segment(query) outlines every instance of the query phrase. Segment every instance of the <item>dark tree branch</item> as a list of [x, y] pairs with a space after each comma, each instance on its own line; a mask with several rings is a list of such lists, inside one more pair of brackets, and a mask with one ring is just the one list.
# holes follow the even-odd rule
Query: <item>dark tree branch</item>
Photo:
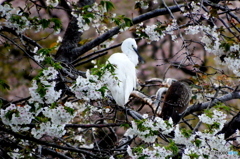
[[66, 0], [61, 0], [60, 3], [61, 6], [66, 9], [67, 10], [65, 10], [69, 18], [73, 17], [72, 16], [71, 13], [72, 9], [70, 7], [67, 3]]
[[107, 124], [66, 124], [66, 126], [64, 127], [69, 128], [80, 128], [78, 127], [85, 128], [90, 128], [94, 127], [97, 128], [110, 127], [114, 127], [121, 126], [123, 124], [127, 124], [125, 123], [109, 123]]
[[210, 3], [206, 0], [203, 1], [204, 5], [213, 7], [214, 8], [219, 9], [223, 11], [228, 12], [229, 15], [233, 18], [238, 21], [239, 24], [240, 22], [240, 18], [236, 16], [236, 15], [232, 13], [232, 11], [236, 11], [240, 9], [238, 8], [234, 9], [230, 9], [225, 6], [223, 6], [219, 4]]
[[132, 96], [136, 97], [140, 99], [145, 103], [149, 105], [154, 108], [157, 106], [155, 105], [154, 104], [154, 103], [151, 98], [148, 97], [142, 93], [138, 91], [134, 91], [131, 93], [131, 97]]
[[88, 155], [92, 157], [98, 158], [99, 156], [95, 154], [88, 152], [88, 151], [73, 147], [68, 147], [59, 145], [52, 143], [47, 142], [40, 140], [37, 139], [26, 135], [23, 135], [19, 133], [14, 132], [8, 129], [3, 126], [0, 125], [0, 130], [10, 134], [16, 137], [17, 138], [18, 138], [31, 141], [36, 143], [39, 144], [49, 146], [60, 149], [64, 150], [68, 150], [74, 152], [82, 153]]
[[223, 102], [228, 101], [234, 99], [240, 99], [240, 91], [234, 91], [236, 92], [229, 93], [220, 97], [214, 99], [208, 102], [201, 103], [197, 104], [195, 104], [187, 108], [186, 111], [185, 111], [180, 115], [183, 117], [188, 115], [192, 113], [197, 111], [201, 111], [205, 109], [213, 107], [213, 106], [219, 102]]
[[117, 44], [113, 46], [109, 47], [108, 48], [96, 51], [94, 51], [94, 52], [87, 55], [83, 57], [81, 57], [73, 61], [72, 64], [74, 64], [78, 62], [79, 61], [83, 60], [83, 59], [94, 55], [99, 53], [104, 52], [108, 50], [110, 50], [119, 46], [121, 46], [122, 43], [118, 44]]
[[231, 121], [224, 125], [224, 126], [221, 131], [219, 131], [216, 135], [223, 133], [224, 133], [225, 137], [225, 139], [229, 137], [236, 132], [237, 129], [240, 130], [240, 112], [235, 116], [233, 117]]
[[[60, 61], [68, 63], [71, 61], [72, 61], [78, 57], [73, 55], [75, 54], [71, 51], [78, 46], [78, 42], [79, 42], [81, 38], [82, 32], [79, 31], [78, 23], [77, 25], [78, 21], [74, 16], [72, 16], [67, 28], [67, 29], [64, 35], [63, 39], [62, 44], [58, 50], [56, 54], [56, 59]], [[78, 7], [81, 8], [86, 5], [90, 5], [94, 3], [96, 1], [94, 0], [82, 0], [78, 2]]]
[[42, 48], [42, 46], [32, 39], [22, 34], [17, 33], [16, 31], [10, 28], [3, 26], [2, 25], [2, 29], [0, 31], [5, 31], [14, 35], [20, 38], [21, 38], [26, 42], [34, 46], [38, 47], [38, 49]]
[[[118, 26], [116, 27], [91, 41], [80, 47], [75, 47], [71, 44], [69, 48], [68, 44], [64, 44], [65, 42], [67, 43], [72, 43], [72, 41], [67, 41], [67, 38], [63, 38], [66, 39], [63, 43], [64, 46], [66, 51], [62, 50], [62, 48], [60, 48], [57, 54], [57, 59], [61, 61], [64, 61], [68, 63], [72, 62], [72, 61], [85, 53], [93, 48], [97, 46], [105, 41], [120, 32], [120, 27]], [[169, 9], [172, 13], [180, 11], [180, 8], [178, 7], [182, 7], [185, 5], [180, 5], [176, 6], [172, 6], [167, 9], [165, 8], [157, 9], [153, 11], [149, 12], [148, 12], [137, 17], [132, 19], [133, 24], [137, 24], [144, 21], [157, 16], [164, 15], [169, 13], [168, 10]], [[67, 37], [67, 32], [65, 34]], [[75, 42], [77, 41], [75, 38]], [[72, 32], [74, 32], [73, 29]], [[78, 29], [75, 31], [76, 32]]]
[[14, 45], [20, 49], [18, 50], [21, 50], [23, 52], [32, 60], [42, 68], [43, 68], [43, 66], [33, 58], [33, 53], [31, 52], [29, 52], [21, 47], [21, 46], [11, 39], [6, 36], [7, 35], [1, 34], [0, 35], [1, 36], [12, 43]]
[[63, 154], [53, 150], [49, 148], [43, 147], [42, 148], [42, 153], [48, 155], [52, 155], [52, 157], [58, 157], [62, 159], [72, 159], [72, 158], [67, 156]]
[[[97, 55], [86, 60], [78, 63], [74, 65], [76, 67], [89, 62], [98, 58], [107, 54], [109, 52], [105, 52], [103, 53], [97, 54]], [[88, 57], [85, 57], [89, 55], [87, 55], [82, 58], [84, 59]], [[91, 54], [90, 56], [92, 56]]]

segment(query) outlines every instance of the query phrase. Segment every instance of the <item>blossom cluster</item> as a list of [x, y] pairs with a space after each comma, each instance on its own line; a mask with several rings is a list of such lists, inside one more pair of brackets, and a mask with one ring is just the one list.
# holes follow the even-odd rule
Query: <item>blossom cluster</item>
[[159, 41], [159, 39], [164, 37], [165, 35], [166, 34], [161, 34], [160, 36], [159, 32], [155, 31], [157, 27], [157, 25], [153, 24], [154, 25], [150, 25], [146, 26], [145, 31], [144, 29], [145, 32], [148, 36], [150, 41]]
[[89, 29], [90, 28], [88, 24], [85, 19], [84, 19], [82, 15], [74, 13], [73, 11], [72, 14], [77, 20], [78, 21], [77, 24], [79, 28], [79, 32], [83, 32]]
[[51, 108], [47, 107], [42, 108], [42, 112], [44, 116], [49, 118], [50, 120], [51, 118], [52, 123], [56, 124], [57, 125], [62, 125], [67, 123], [71, 121], [72, 116], [75, 116], [76, 114], [76, 112], [72, 113], [67, 111], [68, 110], [64, 108], [73, 109], [74, 109], [73, 104], [69, 102], [67, 102], [66, 101], [65, 106], [59, 106], [55, 108]]
[[211, 115], [201, 114], [203, 115], [198, 116], [201, 122], [202, 121], [204, 123], [211, 125], [217, 122], [218, 123], [222, 123], [222, 127], [223, 125], [226, 121], [225, 119], [227, 115], [222, 112], [223, 111], [219, 111], [215, 109], [214, 109]]
[[[225, 134], [221, 134], [216, 136], [215, 134], [222, 129], [223, 125], [226, 121], [225, 119], [227, 115], [222, 112], [217, 110], [213, 110], [213, 114], [211, 118], [208, 116], [204, 114], [199, 117], [201, 121], [210, 125], [217, 123], [221, 126], [214, 128], [213, 132], [209, 132], [205, 131], [205, 132], [198, 131], [194, 133], [190, 133], [187, 135], [183, 135], [187, 133], [185, 133], [179, 129], [179, 125], [176, 125], [175, 132], [174, 142], [177, 144], [181, 144], [186, 146], [182, 158], [189, 159], [191, 158], [191, 156], [197, 155], [200, 157], [208, 156], [208, 158], [212, 158], [215, 154], [211, 152], [213, 152], [213, 150], [220, 152], [226, 152], [230, 151], [230, 149], [231, 145], [225, 140], [224, 135]], [[226, 158], [230, 157], [232, 157], [227, 155]]]
[[[24, 158], [24, 156], [20, 153], [18, 148], [14, 149], [12, 152], [8, 152], [8, 156], [9, 154], [12, 158], [17, 159]], [[32, 157], [31, 153], [30, 156]]]
[[119, 81], [120, 82], [114, 74], [114, 70], [115, 70], [114, 66], [108, 63], [104, 66], [100, 68], [95, 68], [95, 71], [96, 69], [98, 73], [94, 73], [94, 71], [93, 70], [92, 75], [88, 69], [86, 72], [86, 78], [85, 78], [81, 76], [78, 77], [75, 84], [70, 87], [71, 90], [75, 95], [78, 99], [81, 99], [85, 101], [96, 100], [97, 100], [101, 99], [107, 95], [107, 86], [113, 86], [118, 85]]
[[156, 117], [154, 120], [146, 118], [149, 116], [146, 114], [144, 114], [144, 120], [138, 121], [131, 121], [132, 127], [133, 128], [129, 128], [125, 133], [125, 136], [132, 136], [136, 135], [144, 141], [150, 143], [154, 143], [158, 136], [159, 130], [161, 130], [162, 134], [168, 134], [172, 131], [174, 130], [173, 123], [172, 119], [169, 119], [169, 121], [164, 121], [162, 118]]
[[[231, 150], [231, 146], [229, 143], [228, 144], [224, 138], [224, 134], [219, 134], [221, 135], [216, 136], [213, 134], [199, 132], [195, 132], [197, 133], [191, 136], [191, 140], [186, 140], [189, 141], [188, 144], [184, 150], [182, 158], [185, 159], [189, 159], [193, 156], [197, 156], [196, 155], [200, 158], [206, 158], [206, 156], [209, 158], [213, 158], [215, 157], [217, 152], [228, 152]], [[225, 155], [216, 155], [222, 158], [236, 158], [236, 156], [227, 154], [223, 154]], [[187, 139], [189, 138], [184, 138]], [[176, 140], [179, 141], [181, 140]]]
[[233, 71], [233, 72], [236, 76], [240, 77], [240, 59], [236, 58], [237, 57], [233, 58], [231, 57], [228, 57], [224, 58], [226, 64], [229, 64], [227, 65], [229, 69]]
[[219, 60], [219, 57], [214, 59], [217, 61], [219, 61], [220, 64], [225, 65], [227, 64], [227, 67], [231, 70], [232, 70], [235, 75], [239, 77], [240, 77], [240, 63], [239, 54], [240, 44], [234, 43], [229, 47], [229, 50], [225, 50], [225, 54], [223, 55], [227, 56], [223, 58], [225, 59], [222, 61]]
[[[31, 132], [34, 137], [39, 139], [44, 135], [48, 135], [56, 137], [60, 137], [65, 134], [65, 124], [69, 123], [76, 115], [77, 112], [74, 110], [78, 107], [75, 103], [65, 102], [64, 105], [56, 104], [57, 100], [59, 99], [61, 94], [61, 90], [56, 91], [56, 81], [54, 81], [58, 75], [58, 71], [53, 67], [48, 67], [42, 71], [38, 77], [32, 83], [32, 87], [29, 88], [29, 92], [31, 96], [27, 104], [19, 106], [12, 104], [4, 110], [5, 109], [1, 109], [1, 118], [3, 122], [11, 127], [13, 131], [26, 131], [31, 128], [26, 125], [33, 122], [38, 121], [35, 128], [32, 128]], [[38, 120], [42, 118], [46, 120], [40, 121]]]
[[40, 63], [45, 60], [46, 56], [42, 53], [37, 54], [36, 53], [37, 53], [38, 49], [38, 47], [35, 47], [33, 51], [34, 54], [35, 52], [36, 56], [35, 54], [33, 57], [38, 63]]
[[202, 12], [201, 4], [199, 2], [197, 3], [193, 1], [191, 1], [190, 5], [189, 3], [190, 7], [189, 6], [188, 10], [185, 10], [184, 6], [183, 8], [182, 6], [181, 10], [183, 13], [184, 11], [183, 16], [190, 17], [192, 18], [190, 19], [197, 19], [195, 20], [199, 19], [200, 16], [204, 17], [205, 19], [209, 19], [209, 17], [208, 13], [202, 13], [201, 10]]
[[65, 105], [57, 105], [56, 108], [44, 107], [38, 103], [34, 103], [34, 104], [20, 106], [13, 104], [12, 104], [5, 109], [1, 109], [0, 116], [2, 120], [5, 125], [9, 125], [13, 131], [17, 132], [22, 131], [27, 131], [31, 128], [26, 124], [31, 124], [32, 122], [37, 121], [40, 117], [48, 118], [48, 121], [44, 122], [40, 122], [39, 125], [35, 123], [37, 127], [33, 128], [32, 128], [31, 132], [34, 137], [38, 139], [45, 135], [47, 135], [55, 137], [60, 137], [66, 133], [65, 126], [65, 124], [69, 123], [76, 115], [76, 111], [73, 110], [78, 107], [75, 103], [66, 102]]
[[19, 33], [24, 31], [28, 29], [31, 25], [30, 26], [30, 21], [24, 16], [22, 16], [22, 12], [19, 10], [21, 9], [13, 8], [8, 4], [4, 4], [6, 5], [0, 5], [0, 17], [3, 17], [7, 20], [0, 23], [2, 25], [8, 26], [6, 27], [17, 29], [15, 30]]
[[[135, 2], [137, 5], [137, 3], [141, 5], [139, 6], [143, 9], [148, 9], [149, 7], [149, 5], [150, 1], [148, 0], [136, 0]], [[156, 0], [151, 1], [155, 4], [159, 2]]]
[[[56, 81], [54, 81], [58, 75], [58, 71], [53, 67], [49, 67], [41, 71], [40, 76], [34, 80], [33, 79], [32, 86], [29, 90], [31, 97], [28, 101], [29, 105], [27, 104], [19, 106], [12, 104], [4, 110], [2, 108], [0, 116], [4, 124], [9, 125], [14, 132], [22, 131], [26, 131], [30, 129], [30, 128], [27, 124], [35, 123], [35, 127], [31, 128], [31, 133], [34, 137], [38, 139], [45, 135], [56, 137], [61, 137], [66, 133], [65, 124], [69, 123], [76, 115], [77, 113], [81, 113], [87, 109], [89, 110], [88, 113], [90, 116], [94, 112], [102, 113], [103, 110], [91, 105], [87, 106], [86, 103], [82, 104], [78, 104], [67, 102], [63, 104], [57, 104], [57, 100], [59, 99], [61, 94], [61, 90], [55, 91]], [[91, 75], [88, 70], [86, 74], [86, 78], [79, 77], [76, 81], [76, 84], [71, 87], [71, 90], [75, 93], [77, 98], [87, 100], [85, 101], [101, 99], [105, 95], [105, 91], [99, 90], [106, 85], [107, 79], [112, 78], [112, 73], [106, 70], [99, 80], [100, 77], [96, 75]], [[107, 108], [105, 112], [109, 111]], [[38, 119], [45, 119], [42, 121]], [[117, 82], [113, 83], [117, 85]]]
[[83, 76], [78, 76], [77, 81], [76, 79], [76, 84], [70, 87], [70, 88], [77, 98], [80, 99], [87, 101], [91, 100], [95, 100], [102, 99], [103, 96], [102, 95], [100, 91], [100, 90], [104, 85], [105, 84], [97, 79], [99, 78], [95, 75], [91, 75], [89, 71], [90, 70], [86, 71], [86, 78], [82, 77]]
[[[14, 29], [17, 33], [22, 33], [27, 30], [30, 29], [32, 29], [36, 31], [37, 32], [41, 31], [43, 28], [43, 26], [40, 19], [37, 17], [32, 18], [24, 15], [24, 11], [19, 8], [21, 7], [13, 7], [6, 3], [7, 4], [1, 5], [0, 6], [0, 17], [4, 18], [5, 20], [0, 22], [0, 28], [1, 30], [1, 26], [6, 26], [6, 27]], [[47, 3], [48, 4], [54, 6], [55, 6], [58, 4], [58, 0], [48, 0]], [[58, 34], [60, 30], [60, 28], [54, 28], [55, 34]], [[33, 19], [35, 20], [32, 20]]]
[[[149, 147], [149, 148], [138, 147], [134, 148], [137, 149], [136, 151], [132, 150], [130, 146], [128, 146], [127, 151], [128, 155], [133, 159], [138, 159], [144, 156], [144, 159], [164, 159], [168, 157], [172, 154], [172, 151], [167, 150], [163, 147], [155, 144], [152, 145], [154, 146]], [[139, 149], [140, 148], [140, 151]]]
[[43, 76], [40, 77], [39, 80], [33, 80], [32, 85], [33, 86], [29, 88], [29, 92], [31, 96], [30, 102], [32, 103], [34, 102], [38, 102], [42, 104], [45, 103], [49, 104], [53, 103], [59, 99], [61, 95], [62, 91], [63, 90], [55, 90], [56, 85], [56, 81], [53, 81], [49, 82], [49, 80], [53, 80], [57, 78], [58, 72], [54, 67], [48, 67], [47, 69], [43, 70]]
[[215, 26], [213, 27], [209, 26], [198, 25], [194, 26], [190, 26], [185, 29], [185, 34], [195, 35], [196, 34], [201, 33], [204, 35], [200, 36], [201, 41], [204, 45], [205, 50], [218, 56], [219, 56], [225, 53], [222, 47], [221, 46], [221, 41], [220, 34], [217, 30], [217, 27]]
[[173, 40], [177, 39], [177, 37], [174, 33], [175, 30], [178, 30], [178, 26], [177, 21], [178, 20], [174, 19], [172, 21], [172, 23], [171, 23], [167, 26], [165, 30], [166, 34], [172, 35], [171, 36], [172, 40], [175, 41]]
[[62, 137], [66, 132], [65, 128], [64, 130], [65, 125], [57, 125], [52, 123], [48, 121], [49, 122], [44, 122], [39, 124], [39, 128], [33, 128], [31, 132], [34, 137], [38, 139], [39, 139], [45, 135], [47, 136], [56, 137]]
[[58, 105], [58, 106], [54, 108], [48, 107], [44, 107], [39, 110], [43, 115], [49, 119], [49, 121], [40, 123], [39, 126], [39, 128], [33, 128], [31, 132], [34, 137], [38, 139], [45, 135], [47, 135], [55, 137], [60, 137], [64, 135], [66, 133], [65, 126], [68, 123], [76, 116], [77, 112], [77, 111], [73, 110], [75, 109], [79, 106], [78, 105], [74, 103], [67, 102], [63, 105]]
[[178, 30], [178, 25], [176, 19], [173, 19], [172, 22], [167, 25], [165, 29], [162, 28], [164, 27], [160, 24], [156, 24], [143, 26], [143, 23], [140, 23], [137, 28], [137, 33], [140, 37], [141, 36], [141, 32], [143, 32], [147, 35], [147, 39], [151, 42], [152, 41], [158, 41], [163, 38], [167, 35], [171, 35], [172, 40], [175, 41], [177, 39], [177, 35], [175, 35], [174, 31], [177, 30]]
[[46, 0], [47, 7], [48, 6], [56, 7], [58, 5], [59, 1], [60, 0]]
[[[102, 33], [106, 32], [109, 28], [105, 26], [102, 22], [107, 14], [107, 9], [106, 6], [101, 5], [95, 2], [95, 3], [92, 4], [94, 5], [90, 5], [86, 8], [88, 9], [84, 9], [79, 12], [79, 10], [73, 10], [73, 12], [71, 13], [77, 20], [78, 21], [77, 24], [79, 28], [79, 32], [83, 32], [89, 30], [90, 28], [90, 22], [93, 27], [94, 27], [96, 32], [101, 34]], [[113, 18], [117, 15], [115, 14], [109, 14], [107, 15], [111, 15], [111, 16], [110, 20], [110, 22], [114, 22], [111, 20], [112, 17]], [[85, 15], [89, 15], [90, 16], [85, 16]]]
[[[240, 76], [240, 61], [238, 58], [239, 51], [240, 45], [235, 43], [231, 44], [231, 45], [227, 51], [222, 44], [223, 40], [221, 38], [220, 34], [217, 30], [217, 28], [215, 25], [214, 27], [208, 26], [197, 25], [195, 26], [189, 26], [185, 29], [185, 33], [187, 34], [194, 35], [201, 33], [203, 35], [199, 37], [204, 45], [205, 50], [209, 52], [210, 53], [212, 53], [218, 57], [214, 59], [221, 64], [227, 64], [228, 68], [233, 71], [233, 72], [236, 76]], [[227, 57], [224, 57], [224, 62], [220, 62], [219, 59], [222, 55], [225, 55]]]
[[[217, 56], [218, 58], [215, 58], [216, 62], [220, 62], [220, 64], [227, 64], [225, 63], [229, 64], [227, 65], [230, 70], [232, 70], [235, 75], [240, 76], [240, 60], [238, 59], [239, 55], [239, 51], [240, 45], [236, 43], [230, 43], [226, 44], [230, 46], [226, 47], [223, 47], [226, 45], [224, 45], [227, 41], [228, 40], [221, 37], [221, 33], [215, 24], [212, 28], [212, 26], [197, 25], [193, 26], [191, 25], [184, 29], [186, 35], [191, 35], [202, 34], [199, 37], [201, 41], [204, 45], [205, 50]], [[199, 18], [198, 15], [203, 17], [208, 20], [209, 16], [207, 13], [201, 13], [201, 7], [199, 3], [192, 2], [190, 3], [191, 7], [191, 9], [188, 13], [183, 10], [185, 13], [182, 15], [187, 16], [191, 16], [191, 18]], [[222, 55], [226, 56], [224, 59], [225, 62], [221, 62], [218, 60]]]
[[[175, 144], [180, 145], [184, 145], [185, 147], [183, 151], [183, 155], [182, 158], [186, 159], [190, 159], [191, 157], [196, 156], [204, 158], [213, 158], [216, 154], [212, 151], [221, 152], [227, 152], [231, 151], [231, 144], [224, 139], [224, 134], [216, 135], [215, 134], [222, 129], [223, 125], [226, 121], [226, 114], [220, 111], [214, 109], [212, 113], [211, 117], [204, 114], [199, 117], [201, 122], [211, 125], [217, 123], [221, 126], [217, 127], [213, 127], [214, 131], [210, 132], [206, 131], [202, 132], [197, 130], [195, 133], [184, 131], [184, 129], [180, 129], [178, 124], [173, 128], [172, 123], [171, 119], [166, 125], [161, 118], [157, 118], [154, 120], [147, 119], [147, 115], [142, 116], [145, 118], [141, 121], [132, 121], [132, 127], [126, 131], [125, 136], [137, 136], [143, 140], [143, 141], [152, 143], [156, 140], [157, 136], [152, 132], [156, 130], [160, 130], [163, 134], [167, 134], [172, 131], [174, 131], [174, 136], [173, 140]], [[137, 147], [133, 148], [128, 147], [127, 151], [130, 157], [135, 158], [139, 158], [144, 156], [144, 158], [163, 158], [170, 157], [173, 153], [161, 145], [161, 146], [153, 144], [154, 145], [145, 148], [141, 147]], [[232, 156], [228, 154], [223, 154], [222, 157], [225, 158], [233, 158], [237, 156]]]
[[20, 131], [25, 131], [29, 130], [29, 126], [28, 128], [27, 126], [21, 127], [21, 125], [30, 124], [32, 120], [34, 117], [32, 113], [30, 111], [31, 107], [28, 105], [22, 106], [18, 106], [14, 104], [12, 104], [5, 109], [6, 110], [2, 109], [1, 108], [1, 112], [0, 116], [2, 120], [2, 121], [5, 125], [9, 125], [13, 131], [17, 132]]

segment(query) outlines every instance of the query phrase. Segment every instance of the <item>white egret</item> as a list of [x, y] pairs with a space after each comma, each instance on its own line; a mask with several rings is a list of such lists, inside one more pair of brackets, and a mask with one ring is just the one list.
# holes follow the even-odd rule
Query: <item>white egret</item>
[[121, 49], [123, 53], [115, 53], [109, 57], [108, 62], [116, 66], [115, 71], [115, 75], [118, 79], [119, 80], [118, 84], [114, 84], [112, 77], [108, 79], [108, 88], [110, 91], [114, 99], [119, 106], [124, 106], [128, 101], [130, 95], [134, 88], [136, 88], [136, 79], [137, 81], [136, 72], [136, 66], [139, 62], [143, 62], [143, 59], [139, 55], [137, 51], [137, 46], [136, 42], [133, 38], [129, 38], [125, 40], [124, 40], [121, 46]]

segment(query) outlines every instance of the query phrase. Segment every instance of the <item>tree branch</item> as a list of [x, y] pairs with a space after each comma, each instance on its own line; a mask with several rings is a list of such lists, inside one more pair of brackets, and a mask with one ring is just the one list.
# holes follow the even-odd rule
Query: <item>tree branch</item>
[[240, 129], [240, 112], [238, 112], [238, 114], [232, 118], [232, 120], [226, 124], [224, 126], [221, 131], [219, 131], [216, 135], [223, 133], [224, 133], [225, 139], [229, 137], [234, 133], [235, 133], [237, 129]]
[[230, 101], [228, 100], [236, 99], [240, 99], [240, 91], [234, 91], [236, 92], [229, 93], [220, 97], [214, 99], [214, 100], [207, 102], [196, 104], [193, 105], [187, 108], [180, 116], [182, 116], [183, 117], [188, 115], [192, 113], [197, 111], [201, 111], [207, 108], [209, 108], [213, 107], [216, 103], [221, 102]]
[[69, 128], [67, 127], [72, 128], [80, 128], [78, 127], [85, 128], [90, 128], [94, 127], [97, 128], [110, 127], [121, 126], [122, 124], [126, 124], [124, 123], [110, 123], [106, 124], [66, 124], [66, 126], [64, 127]]
[[154, 104], [154, 103], [151, 98], [148, 97], [142, 93], [137, 91], [133, 91], [131, 94], [131, 96], [133, 96], [141, 99], [142, 101], [151, 106], [154, 108], [156, 107]]
[[[120, 32], [120, 27], [118, 26], [110, 30], [97, 38], [96, 38], [93, 40], [80, 47], [77, 47], [71, 50], [71, 53], [66, 56], [72, 56], [71, 59], [75, 59], [82, 55], [93, 48], [97, 46], [105, 41]], [[133, 18], [132, 22], [134, 23], [132, 24], [137, 24], [144, 21], [149, 19], [152, 18], [162, 15], [169, 14], [168, 9], [172, 12], [176, 12], [180, 11], [180, 8], [178, 7], [182, 7], [185, 5], [179, 5], [177, 6], [172, 6], [167, 9], [165, 8], [157, 9], [153, 11], [149, 12], [148, 12], [137, 17]], [[71, 62], [70, 58], [69, 60], [65, 62]]]
[[[56, 54], [56, 59], [63, 62], [69, 63], [69, 61], [72, 61], [77, 58], [72, 51], [74, 48], [78, 46], [78, 42], [80, 41], [81, 37], [81, 36], [83, 32], [80, 32], [79, 29], [78, 25], [78, 21], [76, 17], [72, 16], [67, 28], [67, 29], [64, 35], [63, 39], [62, 44], [58, 50]], [[94, 0], [79, 0], [78, 5], [79, 8], [81, 8], [86, 5], [90, 5], [94, 3], [96, 1]]]
[[98, 158], [99, 156], [95, 154], [88, 152], [88, 151], [77, 148], [63, 146], [52, 143], [47, 142], [40, 140], [37, 139], [26, 135], [23, 135], [19, 133], [14, 132], [2, 126], [0, 126], [0, 130], [8, 133], [18, 138], [27, 140], [43, 145], [50, 146], [56, 148], [65, 150], [69, 150], [73, 152], [83, 153], [84, 154], [94, 157]]

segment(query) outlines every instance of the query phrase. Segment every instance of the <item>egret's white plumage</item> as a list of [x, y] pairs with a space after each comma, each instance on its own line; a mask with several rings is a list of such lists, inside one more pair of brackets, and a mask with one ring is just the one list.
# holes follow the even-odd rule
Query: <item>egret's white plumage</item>
[[108, 86], [109, 90], [110, 90], [113, 97], [118, 105], [123, 106], [127, 103], [130, 95], [133, 90], [136, 86], [136, 80], [137, 80], [135, 67], [139, 62], [139, 58], [142, 58], [138, 55], [137, 50], [137, 46], [136, 42], [133, 38], [129, 38], [125, 40], [124, 40], [121, 46], [121, 49], [123, 53], [115, 53], [109, 57], [108, 61], [112, 64], [116, 66], [115, 71], [115, 76], [118, 78], [119, 82], [118, 84], [113, 84], [112, 80], [115, 80], [110, 78], [109, 77]]

